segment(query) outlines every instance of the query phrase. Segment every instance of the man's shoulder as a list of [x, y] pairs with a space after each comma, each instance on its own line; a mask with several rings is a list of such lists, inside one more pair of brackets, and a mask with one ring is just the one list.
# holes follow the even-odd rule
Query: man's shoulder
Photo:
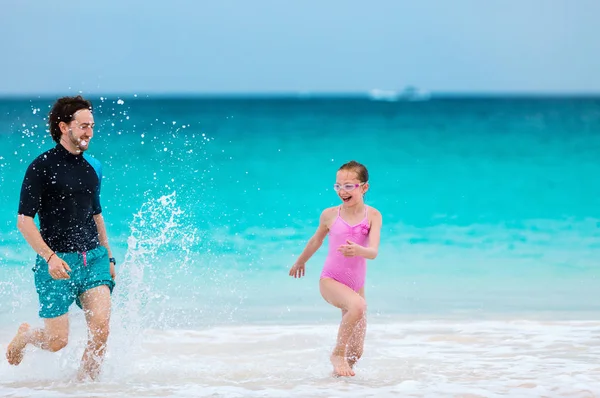
[[102, 176], [102, 164], [99, 160], [92, 156], [84, 152], [83, 156], [85, 160], [89, 163], [96, 172], [99, 178], [103, 177]]
[[35, 158], [31, 162], [29, 167], [31, 168], [34, 167], [38, 167], [47, 165], [56, 155], [56, 148], [52, 148], [42, 153]]

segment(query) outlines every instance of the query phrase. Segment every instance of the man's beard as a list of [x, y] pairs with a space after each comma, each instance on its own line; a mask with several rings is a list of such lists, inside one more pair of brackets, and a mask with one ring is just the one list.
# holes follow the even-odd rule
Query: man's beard
[[[86, 140], [80, 139], [76, 139], [72, 132], [72, 130], [69, 130], [69, 138], [74, 147], [80, 151], [83, 152], [87, 150], [89, 145], [89, 139], [84, 139]], [[81, 143], [83, 142], [87, 143], [84, 145]]]

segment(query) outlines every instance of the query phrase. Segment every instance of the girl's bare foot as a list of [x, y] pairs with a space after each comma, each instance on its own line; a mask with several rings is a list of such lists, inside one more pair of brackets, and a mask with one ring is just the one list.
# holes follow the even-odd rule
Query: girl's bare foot
[[358, 362], [358, 358], [357, 358], [354, 356], [350, 356], [347, 360], [348, 364], [351, 369], [353, 369], [355, 364]]
[[349, 365], [346, 359], [343, 355], [336, 355], [335, 353], [331, 355], [330, 359], [334, 369], [334, 375], [339, 376], [355, 376], [354, 372]]

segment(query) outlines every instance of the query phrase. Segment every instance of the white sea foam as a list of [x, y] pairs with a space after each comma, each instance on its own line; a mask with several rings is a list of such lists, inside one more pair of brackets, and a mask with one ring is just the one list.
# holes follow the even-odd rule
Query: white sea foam
[[[65, 397], [79, 394], [103, 397], [122, 396], [258, 396], [267, 397], [300, 396], [328, 397], [333, 396], [525, 396], [557, 396], [588, 397], [600, 393], [600, 323], [593, 321], [554, 322], [550, 321], [406, 321], [371, 324], [368, 329], [364, 357], [356, 369], [357, 377], [344, 379], [331, 378], [328, 357], [335, 338], [337, 324], [312, 325], [220, 327], [200, 330], [143, 330], [139, 346], [125, 357], [118, 353], [130, 344], [125, 334], [113, 334], [102, 380], [96, 383], [80, 385], [72, 381], [85, 340], [83, 330], [76, 328], [70, 347], [55, 355], [31, 349], [21, 366], [12, 368], [4, 362], [0, 366], [0, 394], [7, 396]], [[2, 342], [7, 340], [6, 330], [1, 330]]]

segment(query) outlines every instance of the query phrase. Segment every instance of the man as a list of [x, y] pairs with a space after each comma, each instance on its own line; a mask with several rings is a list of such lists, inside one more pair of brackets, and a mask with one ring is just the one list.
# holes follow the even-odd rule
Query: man
[[[88, 340], [79, 372], [79, 380], [97, 378], [105, 352], [108, 335], [111, 306], [110, 296], [115, 284], [115, 262], [109, 246], [100, 203], [101, 166], [98, 161], [84, 154], [93, 138], [94, 121], [91, 103], [80, 96], [59, 98], [49, 113], [50, 134], [57, 145], [34, 160], [27, 169], [21, 190], [18, 214], [18, 229], [38, 255], [33, 269], [36, 289], [39, 299], [39, 316], [44, 319], [44, 328], [32, 330], [28, 324], [23, 323], [8, 347], [6, 356], [10, 364], [17, 365], [22, 361], [25, 347], [30, 344], [52, 352], [58, 351], [67, 345], [69, 330], [68, 309], [74, 301], [84, 311], [88, 329]], [[36, 214], [39, 218], [39, 230], [33, 220]]]

